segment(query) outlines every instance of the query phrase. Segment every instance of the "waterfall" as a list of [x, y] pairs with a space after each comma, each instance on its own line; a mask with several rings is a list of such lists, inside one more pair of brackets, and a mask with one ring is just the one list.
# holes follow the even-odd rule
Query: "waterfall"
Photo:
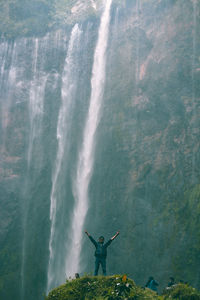
[[[193, 120], [193, 127], [196, 127], [198, 123], [197, 124], [198, 117], [196, 113], [196, 95], [195, 88], [196, 90], [195, 82], [195, 78], [194, 78], [196, 66], [196, 53], [197, 41], [196, 43], [197, 35], [197, 1], [195, 0], [193, 0], [193, 25], [192, 44], [192, 79], [192, 100]], [[192, 182], [194, 183], [197, 181], [195, 173], [196, 173], [196, 161], [195, 152], [198, 152], [198, 150], [194, 148], [193, 147], [192, 154]], [[194, 128], [191, 129], [194, 130]], [[193, 132], [192, 135], [193, 137]]]
[[48, 278], [47, 291], [49, 291], [54, 285], [62, 282], [65, 272], [57, 267], [57, 260], [56, 253], [59, 257], [60, 254], [56, 252], [56, 242], [55, 244], [56, 235], [59, 234], [56, 230], [57, 212], [57, 208], [59, 200], [59, 192], [61, 188], [59, 179], [62, 174], [62, 165], [64, 157], [68, 151], [66, 143], [69, 145], [69, 136], [71, 125], [72, 117], [72, 113], [77, 86], [78, 72], [78, 65], [76, 57], [77, 51], [79, 50], [80, 38], [82, 32], [76, 23], [72, 30], [70, 39], [63, 73], [62, 78], [62, 89], [61, 91], [62, 101], [59, 113], [57, 127], [57, 142], [58, 140], [57, 152], [54, 170], [52, 177], [52, 186], [50, 200], [51, 198], [50, 212], [51, 228], [49, 246], [49, 254], [50, 252], [48, 271]]
[[[41, 136], [43, 115], [44, 113], [44, 105], [46, 84], [50, 73], [48, 73], [46, 69], [47, 59], [47, 54], [48, 50], [52, 44], [50, 44], [52, 40], [52, 36], [48, 33], [45, 37], [32, 39], [30, 41], [32, 45], [31, 62], [32, 77], [30, 82], [29, 97], [29, 109], [30, 131], [29, 135], [28, 156], [28, 169], [32, 161], [32, 157], [37, 138]], [[57, 50], [61, 48], [60, 40], [61, 41], [60, 31], [58, 31], [54, 34], [53, 41], [53, 46], [54, 44]], [[56, 84], [51, 88], [56, 90]]]
[[[62, 45], [60, 43], [61, 39], [60, 32], [58, 31], [52, 35], [48, 34], [41, 38], [33, 38], [23, 39], [24, 45], [20, 49], [26, 58], [27, 56], [26, 64], [23, 65], [23, 78], [27, 78], [21, 81], [21, 89], [25, 91], [22, 98], [19, 103], [27, 102], [27, 120], [29, 123], [29, 129], [28, 142], [26, 154], [27, 169], [26, 178], [25, 177], [22, 193], [22, 197], [24, 201], [22, 205], [22, 209], [23, 221], [22, 219], [23, 228], [21, 274], [21, 299], [27, 299], [28, 287], [27, 269], [29, 264], [28, 249], [30, 242], [29, 232], [30, 228], [28, 225], [30, 217], [30, 209], [35, 207], [36, 201], [33, 206], [30, 194], [31, 184], [35, 182], [35, 177], [30, 167], [34, 167], [36, 171], [36, 177], [37, 177], [42, 168], [44, 154], [43, 145], [43, 123], [45, 106], [44, 108], [45, 100], [45, 93], [47, 81], [52, 77], [51, 68], [47, 69], [47, 54], [50, 45], [56, 47], [58, 53]], [[54, 72], [54, 82], [51, 87], [51, 92], [55, 91], [57, 87], [57, 82], [58, 74]], [[34, 222], [34, 212], [31, 212]], [[26, 53], [30, 53], [29, 58]]]
[[106, 73], [105, 75], [106, 63], [106, 52], [108, 40], [110, 17], [110, 12], [112, 0], [106, 0], [104, 6], [104, 10], [101, 19], [98, 35], [97, 45], [95, 49], [91, 82], [91, 94], [88, 114], [84, 130], [82, 147], [80, 149], [76, 175], [73, 185], [73, 191], [75, 203], [70, 230], [71, 242], [65, 264], [66, 271], [66, 275], [72, 275], [76, 272], [80, 271], [80, 256], [83, 232], [83, 228], [89, 204], [88, 193], [88, 189], [92, 173], [94, 157], [95, 139], [95, 135], [100, 118], [102, 102], [103, 98], [105, 81]]
[[136, 96], [138, 92], [139, 75], [139, 66], [140, 64], [139, 59], [140, 59], [139, 55], [140, 43], [139, 34], [140, 18], [140, 0], [137, 0], [136, 3], [136, 15], [137, 19], [136, 36], [136, 72], [135, 76], [136, 80]]
[[7, 56], [7, 52], [9, 51], [9, 47], [8, 42], [5, 41], [1, 43], [0, 48], [0, 88], [2, 91], [2, 86], [4, 77], [5, 67]]
[[[29, 106], [30, 126], [29, 144], [28, 153], [28, 167], [30, 166], [32, 155], [33, 150], [34, 142], [38, 135], [39, 137], [40, 135], [41, 125], [43, 113], [44, 99], [45, 89], [47, 78], [48, 75], [42, 70], [40, 71], [37, 67], [39, 59], [39, 53], [38, 55], [39, 47], [39, 42], [42, 44], [43, 41], [41, 41], [37, 37], [34, 41], [34, 46], [32, 63], [32, 67], [33, 77], [30, 86]], [[40, 68], [43, 68], [44, 63], [44, 59], [43, 58], [40, 64]], [[42, 47], [42, 51], [46, 52], [45, 51], [45, 45], [41, 45]]]
[[[9, 117], [10, 108], [14, 99], [13, 95], [14, 95], [17, 84], [17, 61], [18, 51], [16, 43], [12, 44], [14, 45], [4, 42], [6, 43], [3, 43], [1, 49], [2, 49], [1, 54], [1, 74], [0, 83], [1, 93], [0, 97], [2, 100], [2, 106], [1, 125], [3, 130], [2, 135], [2, 148], [4, 152], [6, 149], [6, 143], [5, 141], [7, 133], [7, 128]], [[5, 68], [6, 60], [10, 60], [10, 68]], [[4, 99], [5, 97], [6, 101]]]
[[192, 105], [194, 105], [196, 96], [195, 93], [195, 81], [194, 76], [196, 64], [195, 59], [196, 61], [196, 47], [197, 41], [196, 43], [197, 35], [196, 37], [197, 33], [197, 4], [196, 0], [193, 0], [193, 26], [192, 43]]

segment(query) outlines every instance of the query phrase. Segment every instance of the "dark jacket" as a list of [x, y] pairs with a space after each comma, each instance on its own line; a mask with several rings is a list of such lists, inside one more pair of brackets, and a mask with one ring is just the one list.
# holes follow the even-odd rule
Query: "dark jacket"
[[93, 236], [89, 236], [89, 238], [94, 245], [96, 249], [95, 253], [94, 255], [99, 258], [106, 258], [107, 254], [107, 247], [111, 244], [112, 240], [110, 238], [110, 241], [109, 239], [107, 243], [103, 244], [95, 241], [92, 237]]
[[146, 287], [154, 291], [157, 291], [157, 287], [159, 284], [157, 281], [152, 278], [153, 279], [149, 279], [146, 285]]

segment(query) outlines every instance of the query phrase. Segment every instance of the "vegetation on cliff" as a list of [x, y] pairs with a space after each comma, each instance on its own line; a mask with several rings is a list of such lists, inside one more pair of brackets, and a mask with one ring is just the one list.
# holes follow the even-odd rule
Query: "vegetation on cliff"
[[93, 300], [104, 300], [102, 299], [111, 300], [120, 300], [124, 299], [129, 300], [157, 299], [164, 300], [173, 299], [186, 300], [196, 300], [200, 299], [200, 293], [195, 289], [187, 285], [183, 284], [178, 284], [173, 287], [168, 289], [164, 291], [163, 295], [159, 296], [158, 294], [151, 290], [146, 288], [142, 288], [136, 285], [133, 280], [127, 278], [126, 275], [117, 275], [108, 277], [100, 276], [85, 276], [81, 278], [69, 281], [57, 288], [53, 289], [45, 299], [48, 300]]
[[19, 1], [15, 0], [8, 0], [6, 1], [1, 1], [0, 6], [0, 33], [9, 38], [13, 38], [17, 36], [24, 36], [32, 34], [42, 34], [47, 31], [52, 21], [52, 17], [51, 13], [53, 8], [53, 1], [41, 0], [32, 1], [24, 0]]
[[8, 38], [14, 38], [20, 36], [24, 36], [43, 35], [47, 32], [64, 24], [71, 24], [77, 21], [77, 17], [80, 21], [81, 17], [80, 14], [76, 13], [80, 11], [83, 16], [91, 14], [94, 10], [89, 6], [90, 2], [79, 1], [75, 0], [19, 0], [3, 0], [0, 4], [0, 34]]

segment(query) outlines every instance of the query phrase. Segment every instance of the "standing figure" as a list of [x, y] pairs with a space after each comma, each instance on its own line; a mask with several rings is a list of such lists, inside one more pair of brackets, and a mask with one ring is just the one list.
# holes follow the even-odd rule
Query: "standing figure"
[[171, 286], [175, 285], [175, 281], [174, 277], [170, 277], [170, 280], [168, 284], [168, 287], [173, 287]]
[[156, 292], [157, 292], [157, 286], [160, 284], [152, 277], [154, 276], [150, 276], [145, 286], [146, 287]]
[[96, 249], [94, 254], [96, 258], [95, 263], [95, 270], [94, 274], [95, 276], [98, 275], [99, 266], [101, 265], [103, 271], [103, 275], [106, 275], [106, 262], [107, 252], [107, 248], [111, 243], [119, 234], [119, 232], [118, 232], [110, 239], [104, 245], [104, 237], [102, 236], [99, 237], [98, 242], [94, 240], [92, 236], [86, 231], [85, 232], [91, 241], [94, 245]]

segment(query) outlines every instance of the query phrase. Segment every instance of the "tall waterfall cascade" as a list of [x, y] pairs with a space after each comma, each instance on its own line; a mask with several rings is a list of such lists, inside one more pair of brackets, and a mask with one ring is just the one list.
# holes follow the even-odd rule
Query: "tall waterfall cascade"
[[[192, 123], [194, 123], [193, 127], [199, 126], [198, 125], [198, 121], [199, 117], [196, 113], [196, 109], [195, 105], [196, 99], [195, 100], [196, 96], [195, 88], [196, 90], [195, 77], [196, 62], [197, 50], [196, 52], [197, 44], [197, 1], [195, 0], [191, 3], [193, 3], [193, 23], [192, 46], [192, 66], [191, 70], [192, 74], [191, 78], [192, 80], [192, 103], [194, 114], [194, 115], [193, 119], [196, 120]], [[193, 148], [192, 161], [192, 178], [193, 182], [197, 181], [197, 179], [195, 176], [196, 160], [195, 155], [195, 151]]]
[[100, 121], [101, 111], [105, 82], [106, 54], [109, 30], [110, 12], [112, 0], [105, 1], [105, 7], [101, 19], [99, 30], [97, 43], [94, 55], [91, 83], [91, 94], [89, 108], [83, 136], [83, 143], [80, 150], [76, 176], [74, 180], [73, 193], [74, 193], [75, 203], [74, 209], [72, 217], [70, 233], [71, 233], [71, 240], [70, 249], [66, 258], [65, 266], [67, 276], [72, 275], [81, 270], [81, 262], [80, 258], [81, 254], [81, 248], [84, 222], [85, 220], [89, 205], [89, 199], [88, 190], [93, 168], [95, 144], [95, 135], [99, 121]]
[[[62, 47], [61, 40], [65, 43], [65, 38], [61, 36], [61, 31], [57, 31], [53, 37], [49, 34], [42, 38], [29, 39], [29, 38], [21, 40], [21, 50], [22, 51], [30, 52], [30, 57], [28, 62], [22, 66], [20, 59], [20, 48], [17, 56], [18, 60], [17, 71], [17, 75], [25, 76], [30, 62], [30, 69], [29, 76], [26, 83], [26, 90], [24, 87], [24, 83], [22, 80], [15, 84], [19, 89], [18, 93], [21, 98], [17, 102], [18, 105], [25, 105], [27, 100], [29, 128], [29, 135], [26, 154], [27, 168], [27, 174], [23, 186], [22, 196], [25, 200], [23, 207], [23, 228], [22, 251], [21, 274], [21, 299], [26, 299], [27, 287], [26, 289], [27, 279], [26, 275], [27, 269], [27, 257], [28, 259], [27, 249], [29, 242], [29, 233], [27, 227], [30, 216], [29, 216], [31, 204], [27, 199], [30, 193], [30, 186], [31, 168], [34, 167], [37, 171], [40, 171], [42, 160], [43, 162], [43, 153], [41, 148], [42, 142], [41, 143], [43, 128], [43, 124], [45, 113], [45, 94], [47, 86], [46, 85], [48, 80], [52, 77], [53, 83], [51, 87], [52, 92], [56, 90], [58, 81], [58, 73], [52, 74], [46, 70], [46, 59], [47, 61], [46, 53], [49, 47], [49, 44], [56, 45], [57, 51]], [[39, 152], [39, 156], [34, 154]]]
[[82, 32], [76, 23], [72, 30], [65, 62], [65, 65], [62, 77], [62, 102], [58, 118], [57, 130], [57, 134], [58, 146], [54, 170], [52, 177], [52, 187], [50, 199], [51, 199], [50, 212], [51, 228], [49, 246], [49, 250], [50, 254], [48, 270], [48, 284], [47, 288], [48, 292], [57, 282], [62, 282], [63, 278], [62, 270], [56, 268], [56, 244], [54, 241], [55, 237], [58, 233], [56, 232], [56, 228], [57, 214], [56, 216], [58, 201], [59, 203], [59, 176], [62, 176], [61, 172], [64, 154], [68, 151], [66, 143], [69, 143], [69, 134], [71, 126], [70, 121], [70, 117], [71, 115], [75, 97], [77, 84], [77, 73], [78, 67], [76, 63], [75, 56], [76, 52], [79, 48], [80, 44], [80, 37]]
[[37, 68], [38, 60], [39, 42], [37, 38], [36, 38], [34, 42], [34, 48], [33, 54], [32, 67], [33, 77], [30, 84], [29, 112], [30, 120], [30, 136], [28, 154], [28, 166], [30, 166], [31, 161], [34, 142], [35, 138], [39, 135], [40, 135], [39, 131], [41, 127], [41, 122], [43, 113], [44, 97], [45, 87], [47, 78], [47, 74], [43, 72], [38, 72]]

